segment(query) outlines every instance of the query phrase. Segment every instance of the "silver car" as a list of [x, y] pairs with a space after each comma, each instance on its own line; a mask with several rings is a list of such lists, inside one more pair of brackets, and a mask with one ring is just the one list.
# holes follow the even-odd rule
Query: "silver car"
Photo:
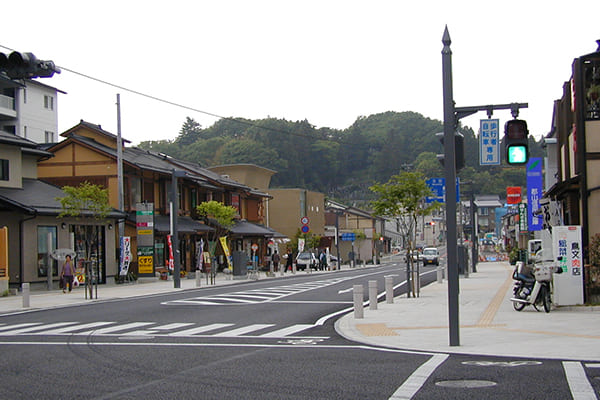
[[302, 252], [297, 255], [296, 260], [296, 265], [298, 270], [302, 270], [306, 269], [307, 265], [310, 268], [316, 269], [317, 264], [317, 260], [314, 254], [310, 252]]

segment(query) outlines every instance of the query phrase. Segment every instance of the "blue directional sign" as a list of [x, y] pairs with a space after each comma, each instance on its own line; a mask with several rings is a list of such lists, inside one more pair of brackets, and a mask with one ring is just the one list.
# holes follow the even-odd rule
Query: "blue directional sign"
[[540, 202], [543, 192], [542, 160], [541, 158], [530, 158], [527, 164], [526, 170], [527, 184], [527, 193], [528, 199], [527, 203], [528, 207], [527, 219], [528, 223], [528, 227], [530, 231], [540, 231], [543, 227], [543, 220], [542, 216], [536, 212], [540, 209]]
[[445, 203], [445, 178], [432, 178], [425, 181], [431, 190], [433, 195], [426, 197], [426, 202], [429, 203], [436, 201], [440, 203]]
[[353, 233], [342, 233], [341, 236], [341, 240], [344, 241], [355, 241], [356, 237], [355, 233], [351, 232]]
[[[445, 203], [445, 197], [446, 191], [445, 182], [445, 178], [432, 178], [425, 181], [428, 186], [432, 190], [433, 196], [426, 196], [426, 203], [431, 203], [435, 201], [441, 203]], [[456, 202], [460, 202], [459, 177], [456, 177]]]

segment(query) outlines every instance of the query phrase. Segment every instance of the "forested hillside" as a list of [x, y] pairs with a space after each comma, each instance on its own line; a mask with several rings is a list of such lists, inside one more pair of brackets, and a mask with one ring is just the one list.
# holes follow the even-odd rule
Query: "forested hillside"
[[[301, 187], [325, 193], [329, 197], [351, 204], [360, 205], [372, 198], [372, 194], [367, 188], [376, 182], [383, 183], [402, 170], [414, 170], [422, 172], [428, 177], [443, 177], [443, 170], [436, 158], [436, 153], [443, 153], [442, 146], [435, 134], [443, 131], [442, 122], [424, 117], [420, 114], [412, 112], [387, 112], [358, 118], [351, 126], [344, 130], [325, 128], [317, 129], [306, 120], [294, 122], [280, 119], [249, 120], [238, 118], [221, 119], [211, 126], [204, 128], [188, 116], [175, 141], [153, 141], [140, 143], [141, 148], [165, 153], [177, 158], [196, 162], [205, 167], [222, 164], [241, 163], [251, 163], [277, 171], [272, 180], [271, 187]], [[460, 179], [472, 181], [475, 193], [505, 195], [506, 186], [525, 186], [525, 167], [480, 167], [478, 157], [478, 143], [473, 130], [468, 127], [459, 127], [465, 138], [465, 168], [459, 172]], [[530, 142], [531, 157], [542, 157], [541, 145], [532, 138]]]

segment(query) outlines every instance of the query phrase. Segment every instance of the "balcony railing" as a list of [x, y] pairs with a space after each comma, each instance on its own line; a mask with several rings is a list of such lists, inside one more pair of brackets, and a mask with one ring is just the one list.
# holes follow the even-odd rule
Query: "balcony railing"
[[11, 97], [3, 95], [0, 95], [0, 108], [10, 109], [11, 110], [15, 110], [15, 99]]

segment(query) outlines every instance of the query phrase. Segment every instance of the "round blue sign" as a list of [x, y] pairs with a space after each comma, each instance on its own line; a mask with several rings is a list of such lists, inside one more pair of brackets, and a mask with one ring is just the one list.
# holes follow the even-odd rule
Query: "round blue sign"
[[308, 233], [309, 231], [310, 230], [308, 225], [303, 225], [301, 228], [302, 233]]

